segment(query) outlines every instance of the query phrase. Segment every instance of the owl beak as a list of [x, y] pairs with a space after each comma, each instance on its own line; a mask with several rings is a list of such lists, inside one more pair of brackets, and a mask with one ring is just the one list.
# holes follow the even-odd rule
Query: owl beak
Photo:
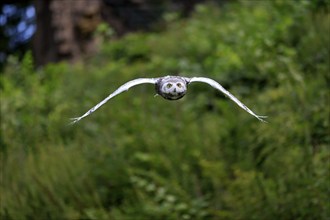
[[176, 88], [175, 87], [173, 91], [176, 92]]

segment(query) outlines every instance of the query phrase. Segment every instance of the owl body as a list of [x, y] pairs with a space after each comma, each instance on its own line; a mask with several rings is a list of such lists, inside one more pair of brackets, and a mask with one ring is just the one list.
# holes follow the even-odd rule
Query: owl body
[[168, 100], [177, 100], [181, 98], [186, 94], [188, 82], [182, 77], [178, 76], [167, 76], [161, 78], [155, 83], [155, 87], [157, 94], [161, 95], [164, 98]]

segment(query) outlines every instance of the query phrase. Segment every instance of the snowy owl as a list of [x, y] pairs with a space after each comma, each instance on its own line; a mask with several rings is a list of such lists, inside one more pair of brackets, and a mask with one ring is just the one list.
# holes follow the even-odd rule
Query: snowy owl
[[260, 116], [256, 114], [241, 102], [233, 95], [221, 86], [219, 83], [212, 79], [203, 77], [193, 77], [191, 78], [179, 76], [164, 76], [166, 77], [150, 78], [140, 78], [133, 80], [129, 81], [121, 86], [102, 101], [93, 107], [80, 117], [72, 118], [72, 125], [95, 111], [104, 104], [112, 98], [117, 95], [121, 93], [126, 91], [132, 87], [140, 84], [149, 83], [155, 85], [156, 93], [164, 98], [168, 100], [177, 100], [181, 98], [186, 94], [188, 85], [193, 82], [201, 82], [206, 83], [223, 93], [243, 109], [261, 121], [266, 122], [262, 119], [267, 117], [265, 116]]

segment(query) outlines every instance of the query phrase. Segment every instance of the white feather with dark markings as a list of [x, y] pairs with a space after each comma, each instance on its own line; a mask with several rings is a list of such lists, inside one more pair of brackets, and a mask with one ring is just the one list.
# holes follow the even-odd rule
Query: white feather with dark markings
[[262, 119], [267, 116], [261, 116], [256, 114], [241, 102], [233, 95], [228, 91], [222, 87], [219, 83], [212, 79], [203, 77], [192, 77], [192, 78], [177, 76], [164, 76], [166, 77], [152, 78], [141, 78], [130, 81], [124, 84], [99, 103], [89, 110], [84, 114], [80, 117], [72, 118], [72, 124], [77, 122], [95, 111], [104, 104], [112, 98], [117, 95], [128, 90], [129, 89], [134, 86], [147, 83], [151, 84], [155, 84], [156, 92], [161, 96], [166, 99], [171, 100], [177, 100], [181, 98], [186, 94], [188, 85], [193, 82], [202, 82], [207, 84], [220, 91], [233, 101], [240, 107], [261, 121], [266, 122]]

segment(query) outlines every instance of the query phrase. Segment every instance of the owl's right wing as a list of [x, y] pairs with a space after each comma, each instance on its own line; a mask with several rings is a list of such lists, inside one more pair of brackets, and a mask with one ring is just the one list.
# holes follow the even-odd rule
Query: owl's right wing
[[190, 78], [185, 78], [188, 83], [195, 82], [201, 82], [209, 84], [209, 85], [225, 94], [228, 97], [233, 101], [239, 106], [250, 114], [257, 118], [259, 120], [263, 122], [267, 122], [266, 121], [262, 119], [268, 117], [266, 116], [261, 116], [256, 114], [240, 101], [233, 95], [219, 84], [219, 83], [212, 79], [203, 77], [194, 77]]
[[117, 95], [121, 93], [126, 91], [132, 87], [141, 84], [148, 83], [155, 84], [158, 80], [160, 78], [140, 78], [138, 79], [137, 79], [129, 81], [121, 86], [107, 97], [89, 110], [86, 113], [79, 117], [73, 118], [71, 118], [72, 122], [69, 124], [73, 124], [94, 112], [95, 111], [104, 104], [112, 98]]

